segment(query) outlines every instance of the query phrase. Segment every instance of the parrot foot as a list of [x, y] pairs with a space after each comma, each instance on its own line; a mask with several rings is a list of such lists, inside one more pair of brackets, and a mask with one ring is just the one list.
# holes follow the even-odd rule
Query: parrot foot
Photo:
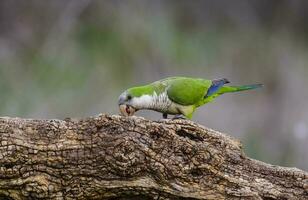
[[168, 118], [168, 114], [167, 113], [163, 113], [163, 118], [166, 119]]
[[172, 118], [172, 120], [181, 119], [187, 120], [187, 119], [184, 115], [178, 114], [176, 115]]
[[163, 113], [163, 115], [162, 113], [163, 119], [167, 119], [168, 118], [168, 114], [167, 113]]

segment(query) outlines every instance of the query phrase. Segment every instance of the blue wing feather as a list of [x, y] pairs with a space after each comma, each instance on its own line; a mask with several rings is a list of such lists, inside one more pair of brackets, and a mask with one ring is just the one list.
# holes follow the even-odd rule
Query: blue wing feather
[[221, 79], [214, 80], [213, 79], [212, 84], [208, 90], [206, 95], [203, 97], [206, 98], [216, 93], [224, 84], [229, 83], [230, 83], [227, 79], [223, 78]]

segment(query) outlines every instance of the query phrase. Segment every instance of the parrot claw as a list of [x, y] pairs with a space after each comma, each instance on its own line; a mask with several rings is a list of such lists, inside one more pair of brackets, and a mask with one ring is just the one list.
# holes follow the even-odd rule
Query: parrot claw
[[175, 115], [172, 119], [172, 120], [181, 119], [187, 120], [187, 119], [184, 115], [178, 114], [179, 115]]

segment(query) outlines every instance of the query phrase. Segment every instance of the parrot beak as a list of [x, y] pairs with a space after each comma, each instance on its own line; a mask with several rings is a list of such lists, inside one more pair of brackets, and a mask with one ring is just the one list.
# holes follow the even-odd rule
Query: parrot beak
[[133, 107], [126, 104], [120, 104], [119, 107], [119, 109], [122, 115], [127, 116], [131, 116], [135, 113], [136, 109]]

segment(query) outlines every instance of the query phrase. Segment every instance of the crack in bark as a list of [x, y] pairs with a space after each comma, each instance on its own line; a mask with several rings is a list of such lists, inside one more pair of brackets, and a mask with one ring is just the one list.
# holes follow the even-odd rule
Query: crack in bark
[[81, 120], [74, 120], [68, 117], [64, 120], [37, 120], [13, 118], [0, 118], [0, 197], [5, 197], [13, 199], [139, 199], [184, 199], [308, 199], [308, 173], [298, 169], [275, 166], [248, 158], [243, 153], [241, 143], [227, 135], [201, 126], [191, 121], [181, 120], [150, 121], [139, 117], [132, 117], [128, 118], [108, 115], [102, 115]]

